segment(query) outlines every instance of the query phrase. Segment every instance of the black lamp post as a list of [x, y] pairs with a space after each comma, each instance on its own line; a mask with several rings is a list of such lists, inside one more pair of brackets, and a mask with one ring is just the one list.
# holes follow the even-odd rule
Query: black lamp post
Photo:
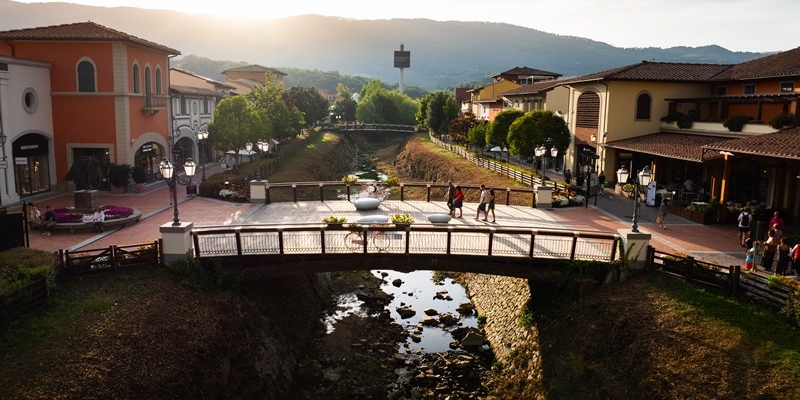
[[200, 154], [204, 156], [199, 158], [202, 165], [202, 176], [201, 180], [203, 183], [206, 179], [205, 169], [205, 165], [208, 161], [207, 148], [206, 140], [208, 139], [209, 133], [207, 130], [201, 130], [196, 134], [198, 141], [202, 146], [202, 151]]
[[544, 156], [546, 153], [547, 149], [542, 145], [533, 150], [535, 151], [535, 155], [539, 158], [542, 170], [541, 178], [543, 187], [545, 185], [545, 181], [546, 175], [545, 177], [544, 162]]
[[[640, 196], [640, 187], [646, 187], [650, 183], [652, 176], [649, 166], [645, 166], [642, 170], [639, 171], [638, 175], [634, 180], [634, 210], [631, 229], [634, 232], [639, 233], [638, 224]], [[617, 172], [618, 182], [627, 182], [629, 175], [629, 171], [623, 165]]]
[[[555, 164], [555, 161], [558, 155], [558, 149], [554, 147], [553, 146], [550, 150], [550, 154], [553, 159], [553, 164]], [[554, 182], [554, 188], [555, 186], [555, 180]], [[552, 168], [552, 165], [551, 166]]]
[[162, 176], [170, 189], [174, 211], [173, 226], [180, 226], [177, 196], [177, 184], [184, 185], [189, 185], [191, 182], [196, 170], [196, 165], [192, 159], [188, 157], [184, 165], [184, 176], [180, 176], [176, 173], [174, 165], [168, 158], [164, 158], [161, 162], [159, 166]]
[[[7, 136], [2, 132], [2, 128], [0, 125], [0, 154], [2, 157], [1, 156], [0, 160], [2, 160], [2, 167], [4, 170], [7, 168], [6, 161], [5, 149], [5, 145], [7, 138]], [[0, 208], [2, 205], [2, 192], [0, 192]]]

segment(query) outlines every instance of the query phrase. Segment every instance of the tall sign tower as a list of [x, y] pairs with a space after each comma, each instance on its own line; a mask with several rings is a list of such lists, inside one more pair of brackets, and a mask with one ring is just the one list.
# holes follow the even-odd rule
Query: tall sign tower
[[394, 67], [399, 68], [400, 72], [399, 79], [399, 92], [403, 94], [404, 88], [404, 68], [410, 68], [410, 51], [405, 51], [402, 43], [399, 51], [394, 51]]

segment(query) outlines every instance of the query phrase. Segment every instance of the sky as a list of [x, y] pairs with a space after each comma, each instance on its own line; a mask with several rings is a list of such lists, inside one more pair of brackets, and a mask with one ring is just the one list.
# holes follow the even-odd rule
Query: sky
[[800, 47], [800, 0], [574, 0], [560, 1], [522, 0], [407, 0], [392, 2], [369, 0], [303, 0], [277, 1], [253, 0], [43, 0], [15, 0], [23, 3], [62, 2], [108, 7], [123, 6], [154, 9], [166, 9], [194, 14], [210, 14], [232, 18], [258, 18], [275, 19], [289, 16], [313, 14], [358, 19], [426, 18], [441, 21], [475, 21], [508, 23], [560, 35], [581, 37], [607, 43], [616, 47], [659, 47], [719, 45], [729, 50], [760, 52], [783, 51]]

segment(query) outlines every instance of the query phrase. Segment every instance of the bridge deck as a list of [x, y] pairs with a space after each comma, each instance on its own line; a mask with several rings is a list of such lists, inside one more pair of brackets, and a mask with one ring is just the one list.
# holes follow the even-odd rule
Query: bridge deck
[[[234, 220], [232, 224], [288, 224], [321, 223], [323, 218], [330, 215], [342, 216], [352, 223], [365, 216], [401, 214], [407, 212], [415, 220], [415, 224], [429, 224], [427, 217], [432, 214], [448, 214], [448, 208], [444, 201], [435, 202], [387, 200], [383, 202], [377, 210], [357, 211], [352, 202], [343, 201], [304, 201], [295, 203], [289, 202], [274, 203], [260, 206]], [[466, 203], [463, 209], [463, 218], [455, 218], [450, 221], [450, 225], [539, 228], [540, 229], [569, 230], [561, 218], [548, 211], [524, 206], [498, 206], [495, 211], [497, 223], [491, 223], [491, 212], [487, 223], [483, 221], [483, 214], [479, 221], [475, 219], [478, 205], [474, 203]], [[617, 232], [602, 232], [612, 234]]]

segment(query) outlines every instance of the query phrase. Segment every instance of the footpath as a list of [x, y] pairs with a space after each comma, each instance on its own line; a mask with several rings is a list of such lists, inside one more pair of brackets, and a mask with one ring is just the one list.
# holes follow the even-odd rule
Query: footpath
[[[47, 251], [93, 249], [108, 247], [113, 244], [122, 245], [143, 243], [160, 238], [160, 226], [173, 220], [173, 208], [169, 189], [162, 180], [149, 185], [144, 193], [112, 194], [108, 192], [100, 192], [100, 204], [130, 207], [142, 211], [141, 221], [126, 227], [99, 233], [91, 231], [79, 231], [72, 233], [60, 231], [50, 236], [43, 236], [41, 232], [31, 231], [29, 238], [31, 247]], [[738, 243], [736, 226], [727, 225], [701, 225], [671, 214], [667, 218], [668, 229], [660, 229], [654, 222], [657, 209], [641, 205], [638, 222], [639, 231], [652, 234], [651, 244], [659, 251], [686, 254], [701, 260], [725, 266], [744, 264], [744, 251]], [[615, 231], [631, 227], [634, 205], [633, 200], [607, 190], [603, 195], [589, 199], [588, 207], [556, 208], [549, 212], [562, 221], [565, 227], [577, 230]], [[177, 186], [180, 221], [192, 221], [196, 227], [232, 224], [244, 214], [254, 210], [255, 206], [247, 203], [235, 203], [200, 197], [187, 197], [184, 186]], [[50, 193], [28, 199], [43, 210], [48, 204], [53, 208], [74, 206], [73, 193]], [[207, 164], [206, 176], [223, 172], [218, 164]], [[548, 170], [547, 174], [551, 179], [564, 180], [559, 171]], [[9, 205], [9, 212], [20, 212], [21, 203]]]

